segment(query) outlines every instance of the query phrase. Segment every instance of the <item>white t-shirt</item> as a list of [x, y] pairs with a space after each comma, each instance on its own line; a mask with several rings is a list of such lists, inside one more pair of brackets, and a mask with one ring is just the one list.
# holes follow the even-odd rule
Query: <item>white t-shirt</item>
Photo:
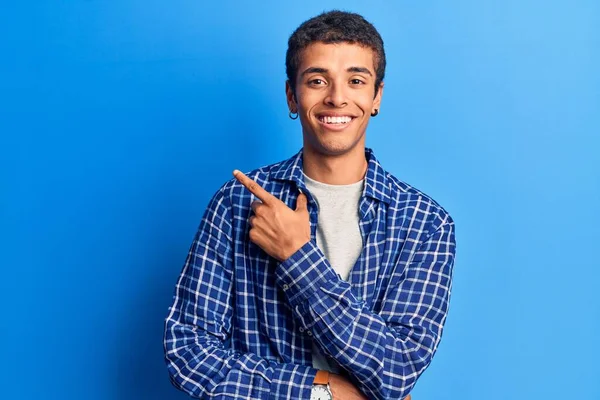
[[[334, 269], [342, 279], [347, 280], [351, 270], [361, 253], [363, 245], [359, 224], [359, 203], [364, 187], [364, 180], [348, 185], [330, 185], [316, 181], [304, 175], [305, 183], [308, 190], [317, 203], [319, 208], [316, 241], [318, 246]], [[325, 357], [318, 347], [313, 343], [312, 349], [313, 353], [313, 368], [338, 372], [339, 368], [334, 361]]]

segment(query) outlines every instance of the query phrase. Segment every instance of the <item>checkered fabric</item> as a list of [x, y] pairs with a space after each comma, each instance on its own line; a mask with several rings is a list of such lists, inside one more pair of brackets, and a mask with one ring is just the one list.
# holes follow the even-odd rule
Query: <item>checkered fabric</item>
[[314, 340], [325, 355], [332, 358], [369, 399], [401, 399], [410, 392], [418, 378], [429, 365], [441, 338], [450, 299], [455, 251], [454, 222], [446, 211], [428, 196], [385, 172], [368, 147], [365, 151], [368, 164], [363, 193], [359, 205], [360, 226], [364, 247], [346, 282], [338, 276], [316, 244], [315, 237], [318, 213], [317, 204], [305, 187], [302, 171], [302, 151], [285, 161], [258, 169], [246, 174], [293, 209], [299, 192], [307, 194], [313, 239], [282, 263], [274, 259], [248, 239], [251, 202], [258, 199], [234, 179], [222, 186], [210, 201], [193, 242], [175, 289], [174, 301], [165, 322], [164, 351], [172, 383], [193, 397], [216, 399], [308, 399], [316, 371], [312, 366], [311, 344]]

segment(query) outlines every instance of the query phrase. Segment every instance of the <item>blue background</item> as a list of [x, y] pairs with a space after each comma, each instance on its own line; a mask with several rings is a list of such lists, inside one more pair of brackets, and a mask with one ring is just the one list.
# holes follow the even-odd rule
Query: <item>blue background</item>
[[600, 399], [600, 302], [598, 297], [600, 220], [600, 4], [596, 1], [428, 1], [232, 2], [122, 0], [118, 1], [26, 1], [5, 3], [0, 18], [0, 102], [1, 334], [0, 399], [186, 399], [170, 385], [162, 355], [162, 326], [181, 266], [209, 198], [236, 168], [247, 170], [289, 157], [301, 147], [300, 123], [288, 119], [284, 93], [284, 57], [288, 36], [302, 21], [324, 10], [337, 7], [360, 12], [377, 26], [385, 41], [389, 64], [381, 112], [368, 129], [368, 142], [386, 169], [439, 201], [456, 219], [458, 248], [450, 313], [439, 351], [413, 391], [415, 400], [465, 399]]

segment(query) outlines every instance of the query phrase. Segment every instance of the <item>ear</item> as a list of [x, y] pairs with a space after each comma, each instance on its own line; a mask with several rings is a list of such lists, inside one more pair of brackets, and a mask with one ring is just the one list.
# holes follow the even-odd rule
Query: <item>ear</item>
[[297, 112], [298, 108], [296, 103], [295, 94], [294, 94], [290, 84], [289, 80], [286, 80], [285, 90], [286, 92], [286, 96], [288, 107], [289, 110], [293, 112]]
[[376, 94], [374, 99], [373, 106], [371, 112], [375, 112], [375, 109], [380, 110], [381, 104], [381, 100], [383, 92], [384, 86], [384, 82], [381, 82], [379, 86]]

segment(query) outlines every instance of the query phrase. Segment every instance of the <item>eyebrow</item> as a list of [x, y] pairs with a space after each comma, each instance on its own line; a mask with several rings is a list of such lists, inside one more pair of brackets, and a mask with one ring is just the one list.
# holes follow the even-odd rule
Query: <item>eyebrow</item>
[[367, 68], [363, 67], [351, 67], [347, 69], [348, 72], [359, 73], [364, 73], [369, 75], [372, 76], [372, 75], [371, 71]]
[[[329, 72], [327, 69], [319, 67], [309, 67], [300, 74], [303, 76], [307, 74], [316, 73], [325, 74]], [[350, 67], [345, 71], [355, 73], [363, 73], [372, 76], [372, 75], [371, 71], [367, 68], [363, 67], [353, 66], [354, 67]]]

